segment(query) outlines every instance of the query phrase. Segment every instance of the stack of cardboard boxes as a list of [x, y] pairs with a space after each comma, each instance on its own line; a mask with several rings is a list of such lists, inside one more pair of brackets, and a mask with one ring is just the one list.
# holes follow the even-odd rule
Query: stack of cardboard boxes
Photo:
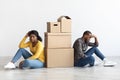
[[46, 67], [72, 67], [74, 63], [74, 59], [73, 48], [71, 48], [71, 42], [72, 44], [71, 39], [71, 18], [67, 16], [62, 16], [60, 17], [59, 17], [57, 22], [47, 22], [47, 32], [45, 32], [45, 49], [46, 63]]

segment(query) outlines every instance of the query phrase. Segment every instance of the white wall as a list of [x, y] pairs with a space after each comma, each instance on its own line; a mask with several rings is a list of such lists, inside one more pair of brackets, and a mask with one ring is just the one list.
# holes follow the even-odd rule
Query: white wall
[[114, 56], [112, 55], [119, 56], [120, 56], [120, 51], [119, 47], [120, 43], [119, 44], [120, 39], [119, 34], [119, 29], [120, 23], [119, 25], [120, 17], [120, 0], [0, 0], [0, 46], [1, 44], [0, 51], [0, 56], [10, 56], [14, 55], [18, 48], [19, 41], [21, 40], [26, 33], [28, 31], [34, 29], [38, 30], [43, 39], [44, 39], [44, 32], [46, 32], [46, 22], [51, 21], [57, 21], [57, 18], [62, 15], [67, 15], [71, 17], [73, 22], [72, 25], [72, 39], [73, 39], [72, 43], [76, 38], [81, 37], [82, 33], [86, 30], [89, 30], [98, 36], [99, 42], [100, 44], [99, 49], [102, 50], [103, 53], [108, 56]]

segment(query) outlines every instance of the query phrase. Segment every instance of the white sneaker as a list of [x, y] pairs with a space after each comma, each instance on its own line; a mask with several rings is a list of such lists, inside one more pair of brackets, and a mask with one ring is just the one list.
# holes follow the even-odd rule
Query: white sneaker
[[94, 66], [99, 66], [100, 64], [100, 63], [95, 61]]
[[13, 64], [15, 63], [9, 62], [8, 64], [3, 67], [6, 69], [15, 69], [17, 67]]
[[116, 65], [118, 63], [106, 60], [104, 60], [104, 65], [103, 63], [104, 67], [112, 67]]

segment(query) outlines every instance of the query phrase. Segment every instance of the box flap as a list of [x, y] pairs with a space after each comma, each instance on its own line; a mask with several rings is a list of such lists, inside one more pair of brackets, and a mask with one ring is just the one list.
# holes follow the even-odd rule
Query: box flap
[[72, 19], [68, 16], [60, 16], [58, 19], [58, 21], [61, 21], [61, 19], [67, 19], [71, 20]]

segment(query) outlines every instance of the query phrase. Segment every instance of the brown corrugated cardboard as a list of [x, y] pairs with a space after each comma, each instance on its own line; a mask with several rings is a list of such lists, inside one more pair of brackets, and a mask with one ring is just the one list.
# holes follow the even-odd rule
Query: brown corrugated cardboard
[[75, 49], [71, 48], [69, 48], [59, 49], [61, 48], [57, 49], [46, 49], [45, 47], [46, 64], [46, 67], [52, 67], [50, 68], [61, 67], [73, 67], [74, 63], [74, 55], [73, 50]]
[[71, 33], [46, 33], [44, 34], [45, 36], [45, 42], [44, 40], [45, 44], [45, 47], [48, 48], [71, 48]]
[[71, 18], [68, 16], [62, 16], [58, 18], [58, 22], [60, 22], [60, 31], [63, 32], [71, 32]]
[[54, 33], [59, 33], [60, 31], [60, 22], [47, 22], [47, 32]]

